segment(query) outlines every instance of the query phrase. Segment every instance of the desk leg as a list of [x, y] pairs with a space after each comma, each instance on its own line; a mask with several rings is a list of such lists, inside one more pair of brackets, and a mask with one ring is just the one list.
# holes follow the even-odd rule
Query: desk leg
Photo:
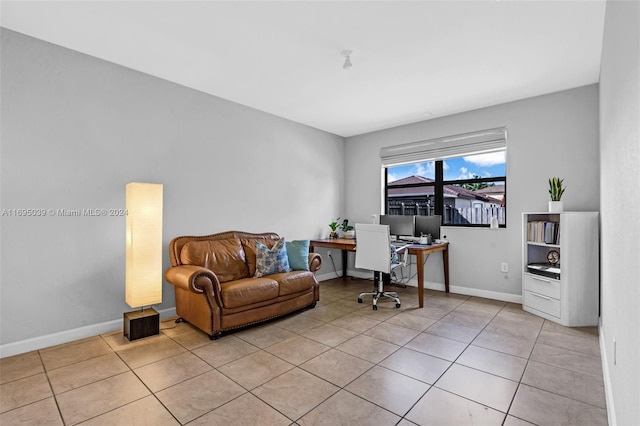
[[418, 251], [416, 254], [417, 272], [418, 295], [419, 301], [419, 307], [423, 309], [424, 303], [424, 299], [423, 301], [424, 293], [424, 255], [422, 251]]
[[443, 251], [443, 264], [444, 272], [445, 290], [448, 294], [449, 292], [449, 264], [448, 253], [448, 249], [447, 249]]
[[348, 251], [346, 250], [342, 250], [342, 258], [343, 274], [342, 276], [344, 280], [347, 276], [347, 267], [348, 255]]

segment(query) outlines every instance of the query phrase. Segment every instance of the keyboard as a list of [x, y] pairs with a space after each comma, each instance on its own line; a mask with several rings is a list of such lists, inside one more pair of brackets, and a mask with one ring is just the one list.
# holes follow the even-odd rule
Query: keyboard
[[403, 236], [400, 238], [392, 239], [391, 243], [396, 244], [411, 244], [418, 243], [420, 239], [420, 237]]
[[400, 245], [415, 244], [415, 242], [414, 241], [399, 239], [395, 239], [397, 240], [392, 240], [391, 243], [395, 245]]
[[412, 243], [411, 241], [397, 240], [393, 240], [392, 239], [391, 244], [398, 245], [404, 245]]
[[440, 241], [437, 240], [432, 241], [434, 242], [428, 244], [424, 244], [420, 243], [420, 237], [407, 237], [403, 236], [402, 239], [396, 239], [391, 241], [391, 244], [398, 245], [406, 245], [408, 244], [424, 246], [429, 246]]

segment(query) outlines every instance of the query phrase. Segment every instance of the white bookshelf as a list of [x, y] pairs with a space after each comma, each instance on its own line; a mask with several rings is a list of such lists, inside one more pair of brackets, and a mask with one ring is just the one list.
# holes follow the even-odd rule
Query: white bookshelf
[[[535, 213], [523, 213], [523, 263], [522, 280], [523, 310], [566, 326], [598, 326], [599, 304], [599, 245], [598, 212]], [[558, 265], [550, 265], [546, 257], [552, 250], [557, 251], [560, 256]], [[544, 232], [537, 234], [531, 230], [543, 228], [546, 221], [548, 230], [545, 243]], [[558, 241], [553, 238], [553, 229], [557, 229]], [[539, 225], [531, 225], [535, 221]]]

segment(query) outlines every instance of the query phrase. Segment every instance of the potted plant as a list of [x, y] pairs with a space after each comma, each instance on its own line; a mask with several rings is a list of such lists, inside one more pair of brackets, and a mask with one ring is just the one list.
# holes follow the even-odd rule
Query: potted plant
[[329, 238], [338, 238], [338, 234], [337, 229], [342, 225], [338, 223], [338, 221], [340, 218], [338, 217], [329, 224], [329, 226], [331, 230]]
[[551, 197], [551, 201], [549, 201], [549, 213], [559, 213], [563, 211], [563, 202], [560, 200], [566, 188], [563, 188], [563, 183], [564, 179], [561, 179], [557, 177], [549, 178], [549, 193]]
[[348, 219], [344, 219], [342, 223], [338, 226], [344, 233], [344, 237], [352, 239], [355, 238], [355, 231], [354, 226], [350, 225]]

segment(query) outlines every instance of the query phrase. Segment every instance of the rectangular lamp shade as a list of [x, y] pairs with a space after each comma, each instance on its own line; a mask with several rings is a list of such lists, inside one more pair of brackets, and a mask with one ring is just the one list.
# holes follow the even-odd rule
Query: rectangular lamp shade
[[163, 207], [163, 185], [148, 183], [127, 183], [126, 188], [126, 303], [133, 308], [162, 303], [162, 229]]

